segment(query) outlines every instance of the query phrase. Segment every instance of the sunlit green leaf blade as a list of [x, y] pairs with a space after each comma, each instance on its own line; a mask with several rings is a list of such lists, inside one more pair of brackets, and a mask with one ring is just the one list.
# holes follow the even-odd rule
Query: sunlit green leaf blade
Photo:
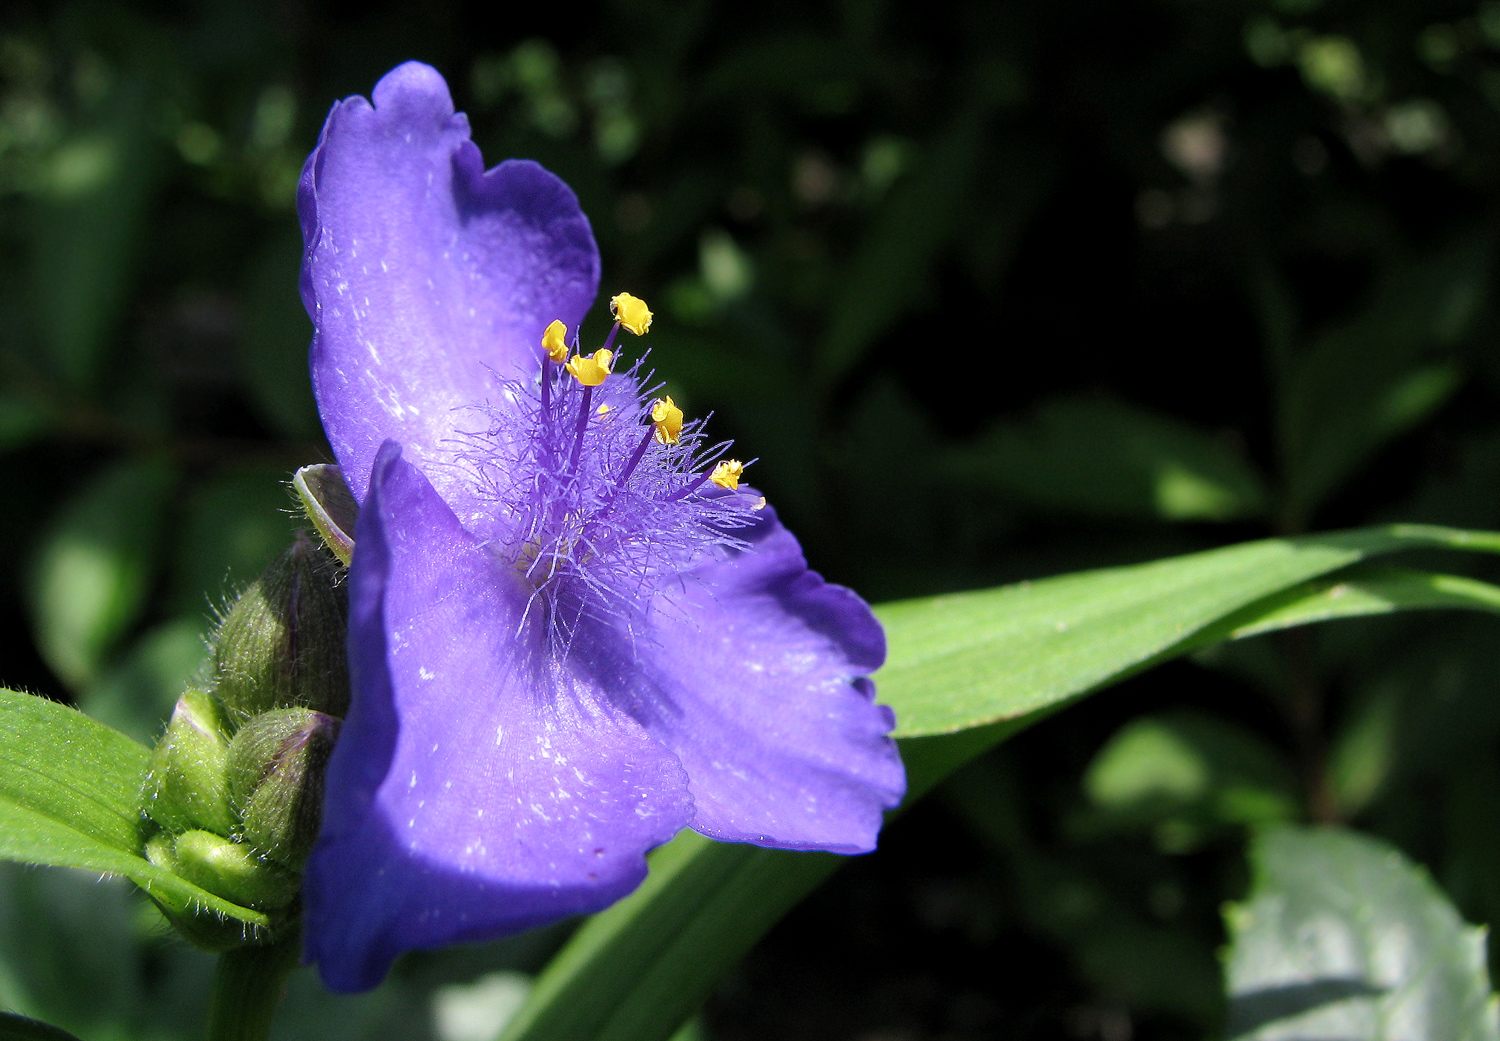
[[989, 590], [885, 605], [878, 612], [888, 631], [889, 661], [877, 676], [881, 698], [896, 708], [899, 736], [930, 735], [1023, 716], [1117, 679], [1180, 648], [1218, 621], [1266, 597], [1376, 555], [1427, 545], [1496, 550], [1500, 535], [1407, 525], [1287, 539], [1266, 540], [1140, 565], [1081, 573]]
[[[137, 794], [147, 760], [147, 749], [72, 709], [38, 697], [0, 689], [0, 798], [44, 817], [66, 823], [69, 828], [114, 849], [133, 853], [139, 848]], [[0, 843], [13, 843], [16, 838], [8, 831], [0, 834]]]
[[76, 711], [38, 697], [0, 689], [0, 859], [105, 872], [126, 876], [169, 907], [181, 909], [200, 904], [232, 918], [256, 925], [266, 925], [266, 916], [222, 900], [141, 858], [136, 800], [147, 765], [147, 749]]
[[1492, 1041], [1500, 1038], [1500, 1025], [1487, 974], [1483, 930], [1466, 926], [1450, 902], [1426, 874], [1395, 849], [1374, 838], [1341, 830], [1280, 827], [1259, 835], [1250, 854], [1256, 879], [1249, 900], [1227, 914], [1232, 943], [1226, 969], [1230, 1008], [1226, 1037], [1263, 1040], [1337, 1036], [1342, 1041]]

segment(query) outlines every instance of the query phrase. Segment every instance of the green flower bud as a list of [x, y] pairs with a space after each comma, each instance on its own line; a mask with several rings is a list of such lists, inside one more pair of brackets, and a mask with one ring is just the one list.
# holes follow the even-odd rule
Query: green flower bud
[[[248, 927], [238, 921], [224, 917], [208, 909], [185, 910], [172, 908], [153, 898], [158, 908], [175, 929], [194, 946], [209, 953], [218, 954], [248, 942], [250, 938]], [[152, 864], [174, 873], [178, 871], [173, 838], [165, 833], [159, 833], [146, 842], [145, 856]]]
[[235, 903], [265, 911], [284, 909], [297, 896], [301, 877], [255, 855], [250, 848], [206, 831], [194, 830], [178, 835], [173, 848], [176, 874], [204, 889]]
[[215, 647], [217, 693], [237, 724], [268, 710], [303, 705], [341, 718], [348, 704], [348, 672], [345, 646], [347, 599], [338, 566], [305, 535], [300, 534], [292, 547], [250, 586], [232, 607], [219, 630]]
[[261, 854], [294, 869], [301, 867], [317, 835], [321, 814], [324, 772], [340, 726], [338, 719], [310, 709], [292, 708], [265, 713], [248, 721], [234, 737], [229, 750], [229, 783], [232, 806], [240, 818], [243, 841]]
[[222, 712], [210, 694], [189, 689], [178, 701], [165, 732], [154, 749], [140, 798], [142, 810], [156, 823], [173, 834], [197, 828], [228, 835], [236, 824], [230, 805], [228, 778], [228, 746]]

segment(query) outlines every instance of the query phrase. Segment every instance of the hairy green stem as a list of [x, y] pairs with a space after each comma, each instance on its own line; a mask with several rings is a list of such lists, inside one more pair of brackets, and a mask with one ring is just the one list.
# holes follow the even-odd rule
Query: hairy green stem
[[274, 1012], [283, 994], [287, 977], [297, 964], [301, 938], [294, 933], [271, 944], [239, 947], [220, 955], [214, 977], [206, 1037], [208, 1041], [264, 1041], [269, 1035]]

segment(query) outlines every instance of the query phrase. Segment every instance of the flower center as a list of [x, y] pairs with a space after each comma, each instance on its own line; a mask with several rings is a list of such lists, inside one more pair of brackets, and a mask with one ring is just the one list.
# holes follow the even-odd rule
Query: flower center
[[507, 405], [485, 409], [490, 422], [473, 454], [506, 522], [491, 548], [522, 576], [532, 591], [527, 618], [545, 621], [555, 643], [565, 649], [583, 625], [595, 622], [620, 626], [640, 637], [647, 612], [698, 565], [748, 547], [735, 532], [752, 524], [765, 501], [737, 489], [745, 464], [720, 458], [729, 444], [706, 444], [701, 420], [688, 420], [670, 396], [656, 397], [642, 389], [641, 361], [620, 372], [613, 346], [620, 327], [641, 335], [652, 318], [640, 300], [623, 294], [611, 302], [616, 322], [604, 347], [587, 356], [567, 344], [567, 328], [556, 321], [545, 330], [540, 379], [506, 384]]

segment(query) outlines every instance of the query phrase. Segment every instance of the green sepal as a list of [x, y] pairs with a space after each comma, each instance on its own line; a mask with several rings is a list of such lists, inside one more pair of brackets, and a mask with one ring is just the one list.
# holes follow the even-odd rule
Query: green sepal
[[243, 592], [224, 620], [215, 642], [216, 691], [236, 725], [272, 709], [302, 706], [342, 718], [348, 703], [348, 672], [345, 646], [347, 599], [340, 568], [305, 535], [299, 535], [292, 547]]
[[326, 546], [346, 567], [351, 563], [354, 546], [354, 532], [359, 508], [342, 475], [341, 468], [335, 464], [315, 464], [299, 469], [292, 479], [292, 485], [309, 520], [314, 526]]
[[300, 868], [317, 836], [321, 815], [324, 771], [338, 732], [339, 720], [308, 708], [289, 708], [258, 715], [243, 726], [230, 744], [229, 786], [232, 805], [239, 816], [242, 840], [257, 852], [291, 868]]
[[250, 848], [206, 831], [194, 830], [178, 836], [173, 847], [174, 866], [177, 874], [204, 889], [233, 902], [266, 911], [283, 909], [294, 900], [300, 887], [300, 877], [256, 855]]
[[141, 793], [141, 809], [156, 823], [173, 834], [197, 828], [228, 836], [235, 824], [229, 798], [227, 744], [223, 714], [211, 694], [190, 689], [180, 697], [163, 736], [152, 753], [149, 768]]

